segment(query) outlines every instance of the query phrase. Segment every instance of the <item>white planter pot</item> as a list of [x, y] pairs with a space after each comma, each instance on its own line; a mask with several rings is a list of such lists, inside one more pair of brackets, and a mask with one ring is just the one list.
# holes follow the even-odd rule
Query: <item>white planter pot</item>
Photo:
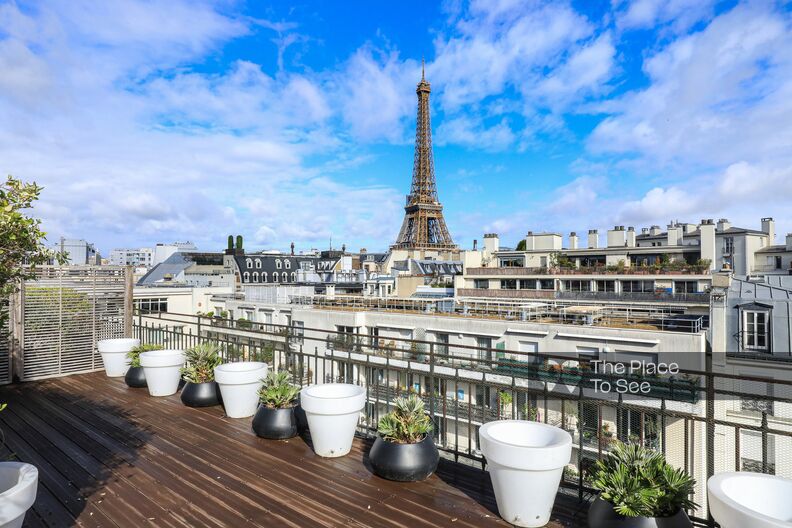
[[258, 392], [267, 374], [268, 367], [266, 363], [260, 362], [233, 362], [220, 365], [214, 368], [215, 380], [219, 387], [226, 415], [231, 418], [243, 418], [253, 416], [257, 409], [259, 401]]
[[185, 361], [185, 353], [181, 350], [157, 350], [140, 353], [140, 361], [143, 368], [149, 392], [151, 396], [168, 396], [177, 393], [180, 378], [180, 370]]
[[709, 508], [712, 516], [723, 528], [792, 528], [792, 480], [776, 476], [749, 472], [726, 472], [711, 476], [707, 483]]
[[570, 462], [572, 439], [569, 433], [559, 428], [538, 422], [519, 420], [502, 420], [486, 423], [480, 429], [480, 440], [482, 452], [486, 458], [500, 515], [509, 523], [522, 527], [539, 527], [548, 524], [564, 467]]
[[353, 384], [319, 384], [303, 388], [300, 394], [300, 405], [305, 412], [312, 440], [313, 448], [317, 455], [324, 457], [338, 457], [346, 455], [351, 449], [353, 438], [359, 419], [360, 412], [365, 404], [366, 396], [364, 388]]
[[105, 370], [108, 377], [121, 377], [125, 375], [129, 367], [130, 361], [126, 356], [129, 351], [133, 348], [140, 345], [140, 339], [124, 338], [99, 340], [97, 343], [97, 349], [101, 355]]
[[26, 512], [35, 502], [37, 492], [38, 472], [36, 467], [29, 464], [17, 462], [1, 462], [0, 467], [0, 528], [21, 528]]

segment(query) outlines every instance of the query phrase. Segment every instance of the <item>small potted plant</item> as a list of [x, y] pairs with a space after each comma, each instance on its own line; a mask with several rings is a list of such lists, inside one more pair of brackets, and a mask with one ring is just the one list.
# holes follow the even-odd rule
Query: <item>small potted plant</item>
[[215, 343], [205, 342], [194, 346], [185, 352], [186, 363], [181, 370], [182, 379], [186, 382], [181, 393], [181, 399], [184, 404], [190, 407], [205, 407], [214, 406], [220, 404], [218, 387], [215, 381], [214, 368], [222, 363], [222, 358], [218, 355], [219, 348]]
[[153, 344], [137, 345], [129, 351], [126, 356], [129, 363], [129, 368], [126, 373], [125, 378], [125, 382], [129, 387], [136, 388], [145, 388], [147, 385], [144, 371], [140, 361], [140, 354], [144, 352], [163, 349], [162, 345]]
[[587, 514], [590, 528], [689, 528], [693, 525], [684, 510], [697, 507], [690, 497], [695, 487], [695, 480], [681, 469], [671, 466], [660, 452], [653, 451], [636, 444], [616, 443], [612, 451], [594, 465], [592, 486], [601, 493], [591, 505]]
[[439, 461], [439, 453], [431, 435], [432, 427], [431, 419], [425, 411], [423, 402], [415, 393], [405, 397], [399, 397], [394, 400], [394, 410], [380, 418], [378, 425], [378, 435], [369, 453], [369, 457], [374, 473], [379, 476], [391, 480], [407, 482], [423, 480], [430, 476], [436, 469]]
[[253, 419], [252, 428], [258, 436], [270, 439], [286, 439], [294, 437], [298, 434], [298, 427], [295, 409], [300, 387], [292, 383], [291, 375], [286, 371], [270, 371], [264, 380], [263, 385], [259, 391], [260, 404]]

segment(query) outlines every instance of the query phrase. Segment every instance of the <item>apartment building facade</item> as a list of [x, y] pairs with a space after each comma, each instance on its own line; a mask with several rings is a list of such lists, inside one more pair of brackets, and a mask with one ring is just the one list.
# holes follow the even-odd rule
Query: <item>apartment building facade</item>
[[643, 228], [639, 234], [633, 227], [616, 226], [607, 232], [604, 243], [598, 230], [590, 230], [584, 243], [575, 231], [569, 235], [565, 247], [560, 233], [528, 233], [518, 249], [500, 249], [497, 234], [485, 235], [486, 252], [468, 252], [464, 275], [457, 283], [458, 294], [463, 297], [514, 299], [546, 298], [579, 299], [708, 302], [706, 293], [711, 288], [711, 271], [727, 268], [737, 274], [767, 273], [782, 274], [792, 271], [792, 236], [788, 236], [785, 245], [774, 245], [775, 225], [773, 218], [762, 218], [760, 230], [736, 227], [727, 220], [704, 219], [698, 225], [674, 222], [664, 231], [658, 226]]

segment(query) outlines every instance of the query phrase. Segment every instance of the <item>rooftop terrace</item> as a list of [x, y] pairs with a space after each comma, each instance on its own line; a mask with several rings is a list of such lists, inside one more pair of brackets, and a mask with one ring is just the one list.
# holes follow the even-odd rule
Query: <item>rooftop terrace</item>
[[[231, 420], [223, 415], [222, 407], [199, 409], [185, 407], [177, 396], [151, 399], [145, 389], [128, 389], [121, 379], [110, 379], [101, 372], [0, 387], [0, 399], [10, 404], [0, 415], [0, 425], [5, 436], [5, 449], [21, 460], [38, 466], [40, 477], [38, 496], [24, 526], [136, 526], [190, 527], [249, 526], [341, 526], [376, 527], [459, 526], [463, 527], [510, 526], [498, 517], [488, 473], [470, 466], [442, 459], [437, 472], [426, 481], [408, 484], [391, 482], [372, 475], [367, 461], [368, 439], [356, 439], [350, 456], [326, 460], [313, 454], [309, 437], [281, 441], [261, 440], [250, 429], [250, 419]], [[587, 503], [560, 492], [550, 527], [584, 526]]]

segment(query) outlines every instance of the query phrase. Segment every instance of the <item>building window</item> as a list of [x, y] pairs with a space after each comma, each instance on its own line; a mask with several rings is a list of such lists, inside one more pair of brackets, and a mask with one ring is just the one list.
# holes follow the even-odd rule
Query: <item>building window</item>
[[524, 267], [524, 257], [504, 257], [500, 259], [500, 267]]
[[247, 260], [246, 258], [246, 266], [247, 268], [251, 268], [253, 267], [253, 263], [252, 259], [248, 258]]
[[596, 283], [596, 287], [598, 292], [615, 292], [615, 281], [609, 280], [597, 280]]
[[243, 273], [243, 281], [246, 282], [250, 282], [250, 273], [246, 271], [246, 272]]
[[275, 283], [279, 282], [279, 276], [278, 272], [273, 272], [272, 278], [273, 276], [273, 282], [275, 282]]
[[255, 264], [255, 265], [257, 269], [261, 269], [262, 267], [262, 263], [260, 259], [256, 259]]
[[674, 281], [674, 292], [678, 294], [683, 293], [698, 293], [698, 285], [697, 281]]
[[253, 282], [259, 282], [259, 273], [257, 272], [253, 272], [252, 276]]
[[652, 293], [654, 290], [654, 281], [622, 281], [622, 292], [627, 293]]
[[734, 252], [734, 238], [732, 237], [724, 237], [723, 252], [727, 255], [732, 255]]
[[435, 339], [437, 344], [436, 349], [436, 354], [441, 355], [447, 356], [449, 349], [449, 334], [437, 333]]
[[168, 303], [167, 298], [146, 298], [142, 299], [134, 299], [134, 308], [142, 314], [157, 313], [164, 313], [168, 311]]
[[563, 282], [565, 291], [578, 292], [586, 292], [590, 291], [591, 287], [591, 282], [586, 280], [565, 280]]
[[281, 269], [282, 267], [282, 261], [280, 259], [276, 259], [275, 263], [276, 265], [276, 269]]
[[293, 329], [292, 333], [297, 343], [302, 344], [304, 340], [304, 322], [300, 321], [293, 321], [292, 323]]
[[296, 282], [296, 272], [291, 272], [291, 282]]
[[284, 263], [285, 269], [290, 269], [291, 267], [291, 261], [289, 260], [285, 260]]
[[532, 279], [520, 279], [518, 283], [519, 289], [524, 290], [537, 290], [537, 284], [536, 280]]
[[487, 279], [475, 279], [474, 282], [474, 288], [479, 289], [489, 289], [489, 280]]
[[555, 286], [554, 281], [553, 279], [541, 279], [539, 282], [540, 289], [543, 290], [555, 290]]
[[268, 276], [267, 272], [262, 272], [261, 275], [261, 282], [267, 282]]
[[742, 312], [742, 324], [743, 346], [746, 350], [767, 351], [769, 339], [768, 317], [769, 313], [766, 311], [751, 311], [747, 310]]
[[742, 471], [761, 472], [771, 474], [775, 474], [775, 462], [776, 458], [775, 449], [775, 436], [771, 434], [766, 435], [766, 443], [765, 445], [761, 431], [740, 430], [740, 455], [741, 467]]
[[506, 289], [513, 290], [517, 289], [517, 280], [515, 279], [502, 279], [500, 282], [501, 289]]

